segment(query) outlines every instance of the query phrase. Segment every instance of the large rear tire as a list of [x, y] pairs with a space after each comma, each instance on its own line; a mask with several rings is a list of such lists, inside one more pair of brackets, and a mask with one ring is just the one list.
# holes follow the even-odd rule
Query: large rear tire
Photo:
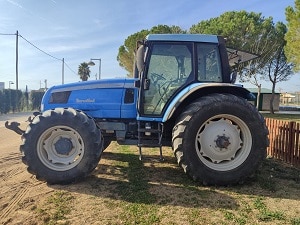
[[242, 182], [255, 172], [266, 156], [266, 149], [268, 145], [268, 131], [263, 118], [254, 106], [253, 106], [245, 100], [230, 94], [213, 94], [204, 97], [190, 104], [178, 119], [173, 129], [173, 149], [179, 165], [183, 168], [186, 173], [196, 181], [199, 181], [206, 185], [230, 185]]
[[28, 167], [28, 171], [36, 176], [38, 180], [46, 181], [51, 184], [66, 184], [74, 182], [83, 178], [90, 174], [98, 164], [100, 159], [103, 147], [102, 137], [100, 132], [93, 119], [81, 112], [73, 109], [56, 108], [56, 109], [46, 111], [42, 114], [35, 117], [33, 121], [29, 125], [23, 135], [23, 145], [19, 146], [24, 155], [22, 160]]

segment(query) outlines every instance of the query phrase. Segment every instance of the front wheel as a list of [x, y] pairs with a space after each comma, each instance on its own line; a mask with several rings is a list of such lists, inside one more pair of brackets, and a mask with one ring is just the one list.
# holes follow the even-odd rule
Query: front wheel
[[28, 167], [28, 171], [36, 176], [40, 180], [46, 181], [52, 184], [65, 184], [73, 182], [86, 177], [97, 166], [100, 159], [103, 147], [102, 138], [100, 131], [93, 120], [83, 113], [79, 111], [70, 108], [68, 109], [58, 108], [53, 110], [49, 110], [38, 116], [30, 123], [23, 135], [23, 144], [19, 149], [24, 153], [23, 161]]
[[266, 149], [268, 145], [268, 132], [263, 118], [255, 108], [245, 100], [233, 95], [227, 94], [214, 94], [202, 98], [190, 104], [178, 119], [173, 131], [173, 149], [178, 162], [185, 172], [195, 180], [200, 181], [204, 184], [213, 185], [226, 185], [235, 184], [243, 181], [252, 174], [253, 174], [266, 156]]

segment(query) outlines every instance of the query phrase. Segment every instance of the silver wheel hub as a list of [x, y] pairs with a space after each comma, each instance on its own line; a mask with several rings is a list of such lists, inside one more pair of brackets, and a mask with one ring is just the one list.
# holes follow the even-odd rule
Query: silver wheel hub
[[58, 154], [65, 155], [67, 156], [72, 151], [73, 147], [72, 141], [70, 139], [61, 137], [60, 138], [55, 144], [54, 143], [55, 149]]
[[212, 169], [220, 171], [224, 171], [236, 168], [244, 162], [248, 156], [251, 150], [252, 143], [252, 139], [251, 134], [247, 125], [240, 119], [231, 115], [225, 114], [223, 115], [218, 115], [211, 118], [204, 123], [202, 125], [198, 131], [195, 143], [198, 156], [201, 161], [207, 166]]
[[50, 128], [43, 133], [40, 137], [38, 143], [38, 155], [41, 162], [49, 168], [53, 170], [62, 171], [68, 170], [74, 167], [79, 163], [83, 156], [84, 150], [84, 143], [79, 133], [75, 130], [69, 127], [63, 126], [57, 126]]

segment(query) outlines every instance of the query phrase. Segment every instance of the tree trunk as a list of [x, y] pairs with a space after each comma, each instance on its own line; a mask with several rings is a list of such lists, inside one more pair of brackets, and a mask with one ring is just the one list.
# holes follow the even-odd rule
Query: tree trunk
[[273, 114], [274, 114], [274, 110], [273, 105], [275, 94], [275, 83], [273, 83], [272, 86], [272, 92], [270, 100], [270, 113]]
[[260, 84], [256, 87], [258, 87], [257, 97], [256, 104], [256, 108], [259, 109], [260, 98], [261, 90], [261, 84]]

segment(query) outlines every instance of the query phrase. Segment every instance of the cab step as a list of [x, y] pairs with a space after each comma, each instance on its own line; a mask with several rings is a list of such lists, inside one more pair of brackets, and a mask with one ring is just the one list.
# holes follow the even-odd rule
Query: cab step
[[142, 147], [150, 147], [155, 148], [153, 147], [158, 147], [160, 152], [160, 161], [164, 161], [164, 159], [162, 153], [162, 140], [163, 128], [163, 124], [159, 122], [155, 122], [151, 121], [152, 122], [144, 121], [138, 121], [138, 143], [137, 145], [139, 149], [139, 159], [143, 161]]

